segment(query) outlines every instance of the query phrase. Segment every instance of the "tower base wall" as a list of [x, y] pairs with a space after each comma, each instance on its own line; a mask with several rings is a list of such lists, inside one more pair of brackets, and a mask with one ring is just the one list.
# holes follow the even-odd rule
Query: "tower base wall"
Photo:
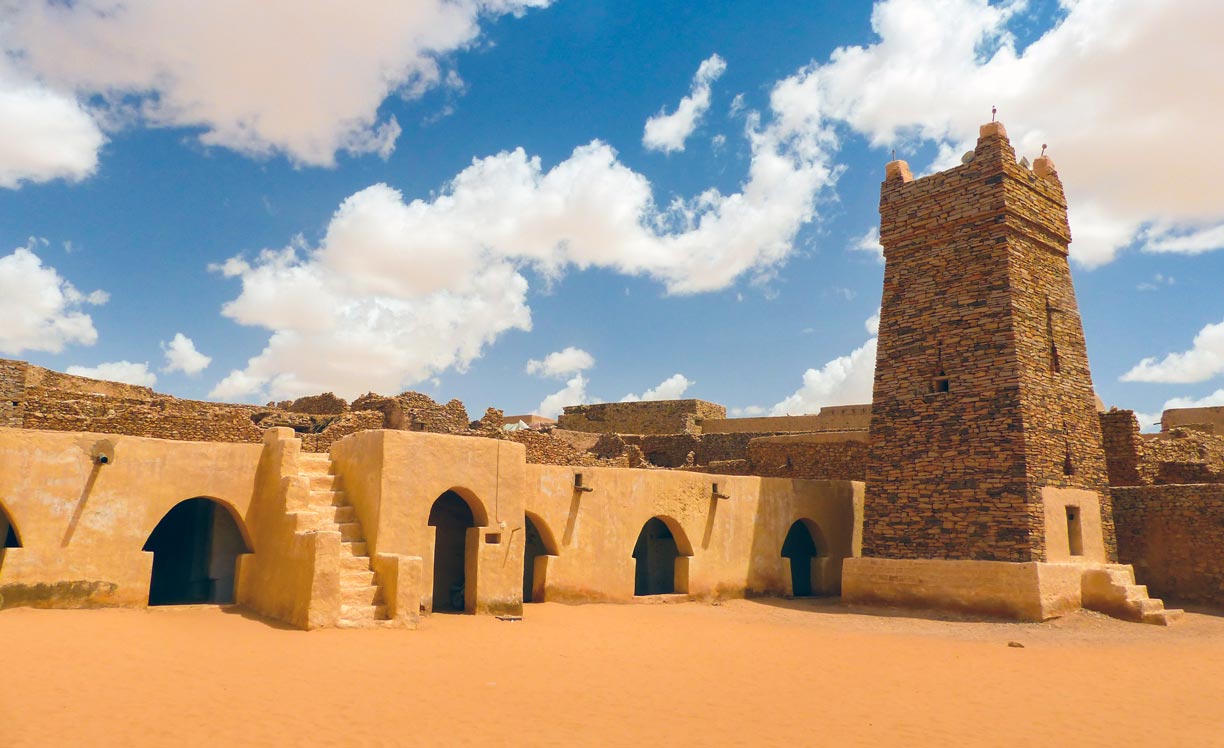
[[852, 558], [843, 561], [842, 596], [844, 602], [939, 610], [1025, 621], [1042, 621], [1078, 610], [1082, 607], [1082, 578], [1084, 571], [1096, 565], [1023, 562], [923, 559]]

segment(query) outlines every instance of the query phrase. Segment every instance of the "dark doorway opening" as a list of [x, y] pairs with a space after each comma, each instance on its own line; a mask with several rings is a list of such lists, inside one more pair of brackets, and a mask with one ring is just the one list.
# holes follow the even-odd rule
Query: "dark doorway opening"
[[197, 604], [202, 603], [225, 604], [234, 602], [235, 569], [237, 556], [250, 551], [235, 519], [227, 508], [208, 498], [194, 498], [179, 503], [165, 515], [150, 535], [143, 549], [154, 554], [149, 605]]
[[814, 595], [812, 572], [814, 559], [818, 557], [818, 550], [811, 532], [804, 521], [800, 520], [792, 524], [782, 545], [781, 556], [789, 559], [792, 584], [792, 597], [809, 597]]
[[15, 529], [8, 517], [3, 508], [0, 508], [0, 538], [2, 538], [2, 542], [0, 542], [0, 567], [3, 563], [6, 549], [21, 547], [20, 542]]
[[633, 557], [636, 561], [635, 572], [635, 596], [675, 593], [675, 573], [676, 561], [680, 553], [670, 528], [660, 519], [656, 517], [647, 521], [639, 535], [633, 551]]
[[447, 491], [436, 500], [431, 509], [428, 524], [435, 527], [435, 537], [433, 567], [433, 593], [432, 612], [463, 613], [466, 609], [465, 569], [467, 552], [467, 530], [476, 526], [471, 508], [460, 495], [452, 491]]
[[523, 602], [526, 603], [535, 601], [533, 592], [535, 585], [535, 568], [537, 558], [550, 555], [549, 551], [539, 530], [531, 518], [528, 515], [525, 519], [525, 537], [523, 591]]

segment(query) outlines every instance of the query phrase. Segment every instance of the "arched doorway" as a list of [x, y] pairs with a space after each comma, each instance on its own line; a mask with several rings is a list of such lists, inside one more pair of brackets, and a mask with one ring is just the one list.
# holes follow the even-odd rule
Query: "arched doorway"
[[2, 506], [0, 506], [0, 565], [3, 564], [6, 549], [22, 547], [14, 525], [11, 522], [7, 514]]
[[810, 528], [804, 520], [797, 520], [791, 526], [782, 545], [781, 556], [789, 560], [791, 575], [791, 595], [795, 597], [809, 597], [814, 595], [813, 574], [814, 561], [819, 555], [818, 548]]
[[198, 497], [180, 502], [165, 515], [150, 535], [142, 550], [154, 553], [149, 605], [197, 604], [202, 603], [226, 604], [234, 602], [234, 584], [236, 556], [251, 551], [234, 516], [227, 507], [209, 498]]
[[671, 528], [660, 517], [653, 517], [645, 523], [639, 535], [633, 551], [635, 562], [635, 596], [680, 593], [687, 592], [687, 584], [677, 572], [677, 561], [683, 555]]
[[468, 529], [477, 526], [471, 507], [461, 496], [453, 491], [447, 491], [436, 500], [431, 508], [428, 524], [435, 528], [432, 612], [466, 612], [466, 566]]
[[523, 603], [543, 602], [543, 593], [548, 557], [557, 555], [556, 543], [548, 529], [538, 517], [534, 519], [528, 513], [525, 517], [525, 534], [523, 592]]

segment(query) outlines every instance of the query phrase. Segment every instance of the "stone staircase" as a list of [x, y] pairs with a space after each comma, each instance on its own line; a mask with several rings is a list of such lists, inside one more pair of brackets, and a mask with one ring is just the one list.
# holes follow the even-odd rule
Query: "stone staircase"
[[299, 469], [309, 482], [309, 509], [320, 517], [318, 529], [339, 531], [341, 538], [341, 561], [340, 578], [341, 608], [338, 626], [344, 628], [369, 627], [388, 620], [382, 589], [372, 568], [363, 529], [353, 506], [349, 504], [340, 483], [340, 477], [332, 473], [330, 455], [324, 454], [300, 453], [299, 458]]
[[1086, 570], [1082, 578], [1083, 607], [1125, 620], [1166, 626], [1182, 618], [1184, 612], [1179, 609], [1165, 609], [1162, 600], [1149, 597], [1146, 585], [1137, 585], [1131, 565], [1110, 564], [1102, 567]]

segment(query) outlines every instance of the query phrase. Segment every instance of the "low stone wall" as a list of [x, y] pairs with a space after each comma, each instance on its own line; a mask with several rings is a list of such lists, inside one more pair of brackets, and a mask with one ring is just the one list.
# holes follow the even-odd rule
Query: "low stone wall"
[[868, 447], [866, 431], [765, 437], [753, 439], [749, 444], [747, 451], [751, 474], [763, 476], [799, 478], [821, 480], [865, 480]]
[[24, 419], [25, 387], [25, 370], [27, 365], [23, 362], [0, 359], [0, 427], [20, 428]]
[[1147, 585], [1152, 596], [1224, 607], [1224, 484], [1119, 487], [1111, 488], [1119, 561], [1134, 565], [1137, 581]]
[[1151, 483], [1151, 477], [1143, 474], [1144, 461], [1143, 440], [1137, 418], [1132, 410], [1114, 410], [1099, 414], [1109, 481], [1110, 486], [1137, 486]]
[[705, 401], [689, 400], [650, 401], [619, 403], [608, 403], [567, 406], [558, 420], [557, 426], [562, 429], [595, 433], [643, 434], [656, 435], [688, 433], [696, 433], [700, 430], [696, 422], [707, 419], [721, 419], [726, 417], [726, 407]]

